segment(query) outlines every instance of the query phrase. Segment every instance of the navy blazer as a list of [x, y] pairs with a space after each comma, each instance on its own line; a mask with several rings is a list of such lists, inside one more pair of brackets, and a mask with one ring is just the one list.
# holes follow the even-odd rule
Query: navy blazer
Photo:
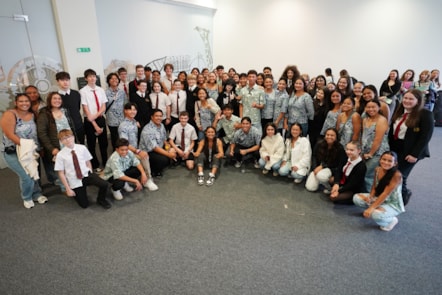
[[[403, 142], [403, 146], [402, 155], [411, 155], [418, 159], [422, 159], [430, 156], [429, 149], [429, 142], [432, 136], [434, 127], [434, 120], [433, 113], [426, 109], [421, 109], [419, 115], [420, 119], [418, 125], [414, 128], [407, 128], [407, 130]], [[395, 140], [393, 135], [394, 133], [393, 127], [394, 123], [392, 121], [388, 135], [389, 141], [390, 146], [393, 151], [398, 152], [398, 140]]]

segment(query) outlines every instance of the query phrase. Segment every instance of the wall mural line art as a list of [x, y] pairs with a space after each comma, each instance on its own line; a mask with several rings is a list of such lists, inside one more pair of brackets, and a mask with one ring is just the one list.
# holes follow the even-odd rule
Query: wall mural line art
[[[174, 74], [176, 75], [181, 71], [185, 71], [189, 73], [193, 67], [201, 69], [206, 68], [212, 69], [213, 65], [213, 59], [209, 40], [210, 30], [198, 26], [194, 28], [199, 34], [203, 42], [204, 48], [204, 53], [198, 52], [194, 55], [185, 54], [181, 55], [166, 56], [158, 57], [145, 64], [145, 66], [151, 67], [152, 70], [158, 70], [162, 73], [164, 69], [164, 65], [168, 63], [173, 64], [174, 68]], [[121, 67], [125, 67], [128, 71], [128, 80], [133, 80], [135, 77], [135, 64], [128, 60], [123, 60], [114, 59], [110, 63], [104, 70], [105, 76], [112, 72], [116, 72]]]
[[6, 77], [3, 69], [3, 65], [0, 65], [1, 72], [0, 75], [0, 112], [3, 112], [9, 108], [11, 103], [14, 99], [16, 93], [24, 92], [25, 87], [29, 85], [35, 85], [44, 100], [47, 93], [58, 90], [57, 83], [55, 79], [55, 74], [60, 71], [62, 71], [61, 63], [54, 60], [48, 57], [40, 56], [36, 55], [23, 58], [15, 63]]

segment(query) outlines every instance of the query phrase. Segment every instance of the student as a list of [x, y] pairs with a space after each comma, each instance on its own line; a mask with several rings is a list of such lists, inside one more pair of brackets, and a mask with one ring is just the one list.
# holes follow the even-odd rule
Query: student
[[106, 104], [107, 100], [105, 92], [102, 88], [96, 85], [97, 78], [95, 70], [87, 69], [84, 73], [84, 77], [87, 81], [87, 85], [83, 87], [80, 91], [84, 115], [85, 115], [84, 126], [87, 142], [87, 146], [92, 156], [92, 166], [97, 172], [101, 172], [100, 164], [95, 151], [96, 142], [98, 137], [99, 147], [103, 166], [105, 165], [107, 158], [107, 150], [108, 144], [105, 117], [103, 116], [106, 110]]
[[145, 66], [144, 69], [144, 76], [145, 76], [144, 80], [146, 80], [148, 85], [147, 89], [147, 93], [149, 93], [151, 92], [152, 78], [152, 71], [151, 67], [147, 66]]
[[401, 102], [393, 116], [391, 124], [389, 129], [388, 136], [390, 148], [398, 154], [398, 168], [402, 175], [402, 195], [404, 202], [406, 206], [412, 193], [407, 186], [408, 177], [416, 163], [426, 157], [430, 157], [429, 144], [433, 133], [434, 125], [433, 113], [423, 107], [424, 99], [422, 92], [416, 89], [411, 89], [404, 94]]
[[132, 151], [141, 162], [148, 178], [147, 182], [143, 184], [151, 191], [155, 191], [158, 190], [158, 186], [154, 183], [152, 178], [150, 165], [148, 153], [138, 148], [138, 135], [139, 123], [135, 119], [137, 112], [137, 108], [136, 104], [128, 102], [124, 107], [124, 112], [125, 118], [120, 124], [118, 128], [118, 132], [119, 138], [123, 138], [128, 140], [129, 144], [128, 149]]
[[288, 176], [294, 178], [294, 183], [298, 184], [301, 183], [308, 173], [310, 169], [312, 151], [309, 142], [307, 138], [303, 136], [302, 125], [296, 122], [291, 126], [289, 137], [285, 141], [285, 150], [280, 167], [279, 172], [280, 176]]
[[137, 64], [135, 68], [136, 72], [136, 76], [134, 80], [129, 83], [129, 97], [132, 97], [130, 96], [138, 91], [138, 85], [140, 81], [145, 79], [144, 71], [144, 67], [140, 64]]
[[259, 165], [262, 170], [262, 174], [268, 174], [269, 170], [273, 170], [273, 175], [278, 177], [278, 171], [281, 164], [285, 146], [284, 145], [284, 141], [281, 134], [277, 133], [277, 129], [275, 123], [270, 122], [265, 125], [265, 135], [262, 139], [261, 146], [259, 150], [260, 156], [259, 161]]
[[324, 187], [323, 194], [330, 194], [331, 184], [333, 184], [335, 179], [341, 179], [342, 169], [345, 163], [346, 157], [344, 149], [339, 142], [339, 138], [337, 130], [334, 128], [330, 128], [326, 130], [324, 139], [317, 143], [313, 152], [312, 161], [312, 170], [307, 179], [305, 187], [308, 191], [315, 192], [321, 183]]
[[124, 199], [120, 189], [123, 189], [127, 192], [133, 192], [134, 190], [129, 183], [132, 183], [137, 191], [141, 190], [143, 185], [147, 183], [147, 177], [142, 165], [133, 152], [129, 150], [129, 140], [120, 137], [116, 142], [116, 146], [115, 150], [110, 157], [104, 169], [103, 179], [104, 179], [112, 183], [112, 193], [116, 201]]
[[241, 89], [240, 96], [241, 96], [240, 105], [240, 117], [249, 117], [251, 120], [252, 126], [258, 129], [262, 135], [261, 118], [261, 111], [265, 106], [264, 91], [256, 85], [257, 73], [255, 70], [249, 70], [247, 76], [248, 81], [248, 85]]
[[164, 92], [166, 92], [166, 94], [169, 94], [173, 88], [174, 81], [176, 80], [176, 77], [173, 75], [174, 67], [172, 64], [168, 63], [164, 65], [165, 77], [164, 75], [161, 79], [162, 84], [163, 83], [167, 90], [167, 93], [165, 89]]
[[360, 207], [367, 208], [363, 213], [364, 218], [371, 218], [379, 225], [381, 230], [386, 231], [390, 231], [395, 227], [398, 222], [398, 218], [396, 216], [405, 211], [401, 193], [402, 177], [397, 167], [398, 163], [396, 153], [391, 151], [386, 151], [380, 156], [379, 166], [375, 170], [375, 175], [372, 187], [369, 193], [359, 193], [354, 195], [353, 200], [354, 204]]
[[170, 115], [167, 119], [171, 119], [170, 123], [171, 122], [168, 126], [168, 130], [170, 130], [175, 124], [179, 123], [179, 115], [181, 111], [185, 111], [186, 109], [187, 96], [185, 91], [182, 90], [182, 86], [180, 81], [177, 78], [173, 83], [173, 90], [169, 93], [170, 107]]
[[140, 138], [139, 148], [144, 151], [148, 152], [150, 161], [150, 165], [152, 172], [152, 176], [162, 177], [162, 170], [168, 166], [171, 160], [177, 161], [176, 160], [177, 155], [175, 149], [171, 149], [167, 141], [167, 137], [166, 130], [162, 122], [162, 111], [158, 109], [154, 109], [151, 117], [151, 121], [143, 128]]
[[111, 204], [106, 198], [109, 186], [108, 182], [99, 177], [98, 174], [92, 173], [92, 167], [91, 163], [92, 155], [84, 145], [79, 144], [75, 144], [73, 134], [71, 130], [63, 129], [58, 134], [59, 139], [64, 146], [58, 154], [55, 163], [55, 171], [58, 171], [59, 178], [62, 182], [66, 189], [66, 195], [74, 198], [80, 207], [87, 208], [89, 205], [86, 189], [90, 184], [99, 188], [97, 199], [97, 203], [105, 209], [111, 208]]
[[138, 111], [135, 119], [140, 123], [140, 129], [142, 129], [149, 121], [152, 111], [152, 103], [151, 99], [146, 91], [147, 91], [147, 82], [144, 80], [140, 80], [137, 84], [138, 90], [130, 95], [130, 102], [136, 103]]
[[191, 171], [194, 167], [194, 157], [193, 152], [195, 141], [198, 137], [194, 128], [188, 122], [189, 118], [189, 114], [185, 111], [180, 113], [179, 120], [180, 122], [174, 125], [171, 130], [169, 137], [169, 141], [170, 145], [175, 151], [177, 155], [176, 162], [174, 163], [179, 163], [185, 160], [186, 166]]
[[361, 132], [362, 121], [360, 115], [354, 110], [355, 106], [355, 102], [352, 97], [344, 98], [341, 107], [341, 111], [338, 115], [336, 122], [336, 129], [338, 130], [340, 138], [340, 143], [345, 147], [348, 142], [353, 141], [359, 141], [360, 136]]
[[235, 92], [236, 85], [234, 80], [232, 79], [228, 79], [224, 85], [223, 91], [219, 94], [217, 101], [218, 106], [222, 109], [224, 105], [230, 104], [233, 108], [233, 114], [237, 116], [239, 116], [239, 104], [236, 93]]
[[188, 87], [186, 90], [186, 97], [187, 95], [186, 104], [186, 110], [189, 114], [189, 119], [188, 123], [194, 127], [197, 132], [197, 126], [195, 120], [195, 103], [198, 99], [198, 90], [200, 89], [197, 85], [196, 75], [190, 74], [187, 77], [187, 81]]
[[259, 157], [259, 150], [261, 138], [261, 130], [253, 126], [250, 117], [244, 117], [241, 121], [241, 129], [237, 130], [234, 135], [233, 139], [230, 145], [230, 156], [232, 160], [236, 160], [235, 167], [239, 168], [243, 165], [245, 161], [253, 160], [256, 168], [259, 168], [257, 161]]
[[124, 118], [123, 108], [126, 101], [126, 97], [124, 91], [119, 88], [120, 79], [116, 73], [110, 73], [106, 78], [107, 83], [109, 87], [105, 91], [108, 101], [106, 104], [106, 120], [110, 131], [111, 137], [111, 141], [113, 148], [115, 148], [115, 144], [118, 137], [118, 127]]
[[210, 186], [214, 183], [216, 174], [220, 165], [220, 162], [224, 155], [222, 144], [221, 140], [216, 137], [216, 131], [214, 127], [210, 126], [205, 130], [205, 138], [199, 142], [197, 150], [194, 154], [196, 158], [198, 174], [197, 182], [200, 186], [204, 184], [204, 171], [203, 173], [204, 166], [208, 166], [211, 169], [205, 185]]
[[198, 128], [198, 138], [199, 140], [203, 139], [204, 135], [204, 131], [207, 127], [212, 126], [215, 116], [221, 113], [220, 107], [217, 104], [215, 100], [209, 97], [206, 89], [199, 89], [197, 95], [198, 93], [198, 99], [195, 103], [195, 121]]
[[29, 158], [25, 166], [21, 161], [16, 148], [25, 145], [29, 147], [30, 154], [37, 149], [38, 142], [37, 135], [37, 128], [35, 122], [34, 115], [31, 109], [31, 102], [29, 97], [25, 94], [21, 93], [16, 95], [15, 100], [15, 108], [5, 111], [0, 120], [0, 125], [3, 132], [3, 146], [2, 151], [4, 159], [8, 167], [18, 176], [20, 189], [24, 207], [28, 209], [34, 207], [34, 200], [41, 204], [47, 203], [48, 199], [42, 195], [42, 191], [38, 181], [38, 164], [37, 159]]
[[217, 132], [222, 134], [221, 139], [223, 144], [223, 148], [226, 152], [224, 153], [229, 154], [230, 150], [228, 149], [232, 142], [235, 131], [241, 128], [241, 119], [233, 114], [233, 109], [232, 105], [228, 104], [222, 107], [222, 115], [218, 114], [216, 115], [212, 125], [216, 130]]
[[345, 145], [346, 147], [345, 151], [348, 158], [347, 163], [343, 166], [342, 171], [342, 175], [340, 179], [334, 179], [334, 183], [331, 190], [330, 199], [333, 202], [338, 203], [349, 204], [353, 204], [353, 195], [357, 192], [363, 191], [364, 187], [364, 179], [366, 170], [366, 166], [361, 157], [361, 144], [357, 141], [351, 141]]
[[62, 106], [67, 109], [71, 117], [74, 124], [74, 133], [76, 136], [77, 141], [81, 144], [85, 144], [85, 135], [83, 121], [81, 113], [81, 96], [79, 92], [75, 90], [70, 88], [70, 74], [66, 72], [57, 72], [56, 77], [57, 83], [59, 88], [58, 92], [61, 96], [63, 102]]
[[118, 76], [120, 80], [118, 87], [120, 90], [124, 91], [126, 98], [127, 101], [129, 98], [129, 81], [128, 83], [127, 78], [128, 72], [127, 74], [127, 69], [123, 67], [120, 67], [117, 71]]

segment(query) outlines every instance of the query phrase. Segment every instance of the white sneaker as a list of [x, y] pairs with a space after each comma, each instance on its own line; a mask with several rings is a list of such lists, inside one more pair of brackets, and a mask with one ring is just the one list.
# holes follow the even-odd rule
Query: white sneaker
[[240, 168], [242, 164], [240, 161], [237, 161], [234, 165], [235, 168]]
[[396, 217], [394, 217], [391, 223], [388, 225], [384, 227], [385, 226], [381, 226], [380, 229], [384, 231], [390, 231], [396, 226], [398, 222], [398, 218]]
[[323, 192], [325, 194], [329, 194], [332, 192], [328, 189], [324, 189]]
[[123, 188], [126, 192], [133, 192], [134, 190], [129, 184], [128, 182], [125, 182], [125, 184]]
[[24, 201], [24, 206], [26, 209], [30, 209], [34, 207], [34, 203], [33, 200], [29, 200], [31, 201]]
[[263, 169], [262, 171], [262, 175], [263, 174], [265, 175], [269, 173], [269, 170], [265, 169]]
[[259, 161], [255, 161], [254, 164], [254, 168], [259, 169], [260, 167], [259, 163], [257, 162]]
[[275, 177], [279, 176], [279, 175], [278, 171], [274, 170], [273, 173], [274, 178]]
[[209, 175], [209, 177], [207, 181], [206, 180], [206, 185], [209, 186], [213, 185], [215, 178], [215, 176]]
[[144, 187], [148, 188], [149, 191], [155, 191], [159, 189], [157, 185], [153, 182], [152, 178], [149, 178], [147, 182], [144, 185]]
[[115, 200], [122, 200], [123, 198], [123, 196], [120, 190], [114, 191], [112, 189], [113, 198], [114, 196]]
[[204, 175], [198, 175], [197, 181], [198, 185], [203, 185], [204, 183]]
[[40, 204], [44, 204], [44, 203], [48, 202], [48, 198], [46, 196], [42, 195], [38, 197], [35, 201], [36, 201]]
[[298, 184], [302, 182], [302, 178], [295, 178], [294, 181], [294, 183]]

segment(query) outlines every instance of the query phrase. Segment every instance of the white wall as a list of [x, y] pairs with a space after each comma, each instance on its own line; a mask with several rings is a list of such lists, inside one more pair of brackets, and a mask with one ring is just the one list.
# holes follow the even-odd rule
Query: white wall
[[226, 67], [234, 66], [239, 72], [254, 68], [260, 72], [265, 65], [271, 66], [276, 77], [280, 75], [287, 64], [296, 64], [302, 73], [307, 73], [313, 76], [324, 73], [325, 67], [331, 67], [336, 77], [341, 69], [345, 68], [355, 77], [369, 83], [374, 83], [378, 88], [391, 69], [397, 68], [401, 73], [409, 67], [419, 72], [425, 69], [442, 68], [442, 60], [440, 56], [442, 44], [439, 40], [441, 25], [442, 0], [367, 0], [363, 1], [343, 0], [275, 0], [271, 1], [261, 0], [217, 0], [217, 11], [214, 18], [214, 64], [222, 64]]
[[132, 70], [135, 64], [146, 64], [160, 58], [166, 58], [151, 65], [153, 69], [160, 66], [169, 61], [175, 65], [175, 70], [183, 70], [190, 71], [193, 66], [203, 67], [207, 66], [205, 55], [205, 45], [195, 27], [202, 27], [210, 30], [209, 39], [210, 48], [212, 46], [213, 28], [213, 19], [212, 0], [206, 3], [208, 8], [186, 4], [204, 5], [202, 1], [174, 1], [136, 0], [127, 0], [123, 3], [119, 0], [96, 0], [98, 24], [104, 64], [106, 69], [115, 70], [122, 64]]

